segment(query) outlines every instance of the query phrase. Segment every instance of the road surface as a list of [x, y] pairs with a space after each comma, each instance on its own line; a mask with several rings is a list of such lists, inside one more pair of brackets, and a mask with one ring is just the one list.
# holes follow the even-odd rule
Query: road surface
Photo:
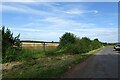
[[79, 64], [72, 69], [70, 70], [66, 73], [65, 74], [63, 77], [66, 78], [118, 78], [118, 56], [120, 53], [116, 51], [114, 51], [112, 47], [105, 47], [104, 49], [99, 52], [94, 56], [92, 56], [85, 61], [83, 63]]

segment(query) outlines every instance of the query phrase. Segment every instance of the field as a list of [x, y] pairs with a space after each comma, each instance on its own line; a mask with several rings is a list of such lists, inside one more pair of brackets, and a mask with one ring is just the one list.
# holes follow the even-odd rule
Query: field
[[55, 49], [59, 44], [60, 43], [45, 43], [45, 45], [42, 43], [36, 43], [26, 42], [22, 42], [22, 48], [26, 49], [30, 49], [34, 50], [45, 51], [43, 50], [47, 51]]

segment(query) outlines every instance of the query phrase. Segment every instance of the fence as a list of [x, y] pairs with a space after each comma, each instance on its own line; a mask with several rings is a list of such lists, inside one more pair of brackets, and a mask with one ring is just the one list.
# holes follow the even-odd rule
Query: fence
[[21, 41], [21, 47], [24, 48], [31, 49], [35, 49], [39, 50], [44, 51], [50, 50], [56, 48], [59, 44], [59, 42], [52, 42], [54, 41], [50, 42], [39, 41], [35, 41], [23, 40], [25, 41]]

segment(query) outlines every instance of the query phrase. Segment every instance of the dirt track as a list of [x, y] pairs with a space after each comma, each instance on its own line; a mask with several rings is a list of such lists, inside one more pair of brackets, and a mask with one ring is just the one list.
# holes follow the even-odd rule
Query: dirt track
[[115, 51], [114, 51], [112, 47], [106, 47], [101, 51], [96, 54], [96, 55], [91, 57], [85, 61], [83, 63], [79, 64], [72, 69], [70, 70], [66, 73], [65, 72], [64, 78], [118, 78], [118, 54], [120, 54], [119, 52]]

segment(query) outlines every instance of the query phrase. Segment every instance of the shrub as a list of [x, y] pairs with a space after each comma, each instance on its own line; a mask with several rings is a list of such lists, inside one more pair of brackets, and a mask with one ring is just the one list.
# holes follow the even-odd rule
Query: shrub
[[89, 38], [85, 37], [83, 37], [80, 41], [81, 44], [83, 48], [83, 52], [87, 52], [91, 50], [91, 40]]
[[29, 49], [25, 49], [17, 50], [13, 48], [8, 48], [7, 52], [6, 50], [6, 55], [7, 56], [3, 57], [3, 63], [7, 62], [16, 61], [27, 61], [40, 58], [46, 55], [45, 54], [44, 52], [36, 51], [38, 50], [34, 51]]
[[63, 35], [60, 39], [60, 46], [65, 46], [66, 44], [70, 44], [75, 43], [76, 37], [74, 34], [66, 32], [64, 35], [63, 33]]
[[84, 37], [81, 39], [76, 37], [74, 34], [70, 33], [67, 33], [63, 34], [63, 35], [60, 39], [60, 45], [58, 46], [59, 50], [59, 52], [64, 53], [75, 54], [79, 54], [88, 52], [95, 49], [100, 48], [102, 44], [101, 43], [98, 39], [90, 40], [89, 38], [85, 37]]
[[72, 44], [68, 44], [65, 46], [64, 53], [73, 54], [79, 54], [80, 52], [78, 51], [80, 51], [79, 47], [80, 49], [79, 45]]
[[[7, 28], [6, 30], [4, 26], [2, 26], [2, 53], [3, 59], [4, 59], [11, 55], [11, 57], [13, 57], [14, 56], [16, 52], [15, 53], [15, 49], [19, 49], [20, 45], [20, 38], [19, 40], [20, 34], [18, 36], [14, 37], [13, 38], [13, 33], [11, 33], [10, 29]], [[11, 58], [11, 59], [12, 59], [12, 58]]]
[[17, 51], [12, 47], [7, 48], [7, 51], [5, 52], [5, 56], [3, 57], [1, 58], [3, 58], [3, 62], [9, 62], [17, 60], [16, 59], [17, 53], [16, 55]]
[[13, 38], [13, 33], [11, 33], [10, 29], [7, 28], [6, 30], [4, 26], [2, 26], [2, 56], [3, 60], [1, 61], [6, 62], [10, 61], [9, 62], [11, 61], [15, 61], [16, 59], [17, 53], [19, 53], [20, 45], [20, 38], [19, 40], [20, 34], [18, 36], [14, 37]]
[[102, 44], [98, 39], [94, 39], [92, 42], [92, 48], [95, 49], [99, 48], [103, 45]]

